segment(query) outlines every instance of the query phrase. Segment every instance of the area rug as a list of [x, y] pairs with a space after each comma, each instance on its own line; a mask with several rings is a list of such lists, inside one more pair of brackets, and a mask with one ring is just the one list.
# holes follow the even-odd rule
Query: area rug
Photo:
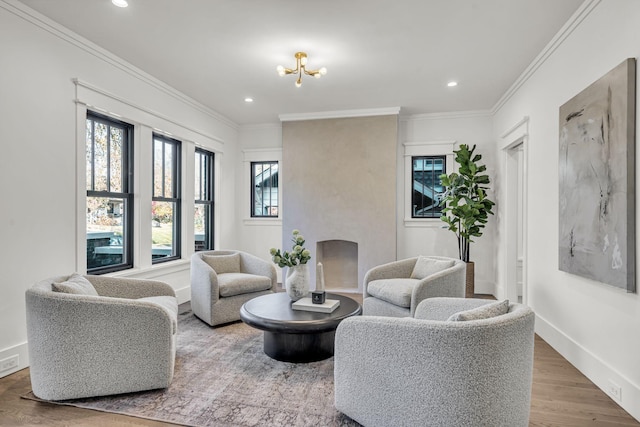
[[[50, 402], [156, 420], [189, 426], [222, 426], [226, 427], [271, 426], [359, 426], [359, 424], [339, 412], [333, 407], [333, 358], [318, 362], [299, 364], [280, 362], [270, 358], [264, 354], [262, 332], [239, 322], [216, 328], [209, 327], [188, 311], [179, 315], [175, 372], [171, 386], [167, 389], [95, 398]], [[31, 393], [26, 398], [38, 399]]]

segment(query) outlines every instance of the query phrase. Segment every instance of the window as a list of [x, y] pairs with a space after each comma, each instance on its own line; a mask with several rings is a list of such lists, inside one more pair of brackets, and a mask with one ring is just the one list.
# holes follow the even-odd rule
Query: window
[[153, 185], [152, 208], [152, 262], [155, 263], [180, 258], [180, 173], [179, 169], [180, 161], [180, 142], [166, 137], [154, 134], [153, 141]]
[[439, 201], [439, 196], [444, 190], [441, 184], [439, 176], [446, 173], [446, 160], [445, 156], [412, 156], [412, 163], [411, 195], [412, 199], [412, 218], [439, 218], [441, 214], [441, 207], [438, 205]]
[[214, 195], [213, 191], [214, 187], [214, 154], [196, 147], [195, 156], [195, 203], [194, 218], [195, 250], [197, 251], [213, 249], [213, 222]]
[[265, 162], [251, 162], [251, 217], [270, 217], [277, 218], [279, 214], [278, 203], [278, 161], [267, 161]]
[[87, 192], [86, 207], [87, 273], [100, 274], [133, 267], [132, 245], [133, 241], [133, 197], [132, 126], [128, 124], [89, 112], [86, 121], [86, 188]]

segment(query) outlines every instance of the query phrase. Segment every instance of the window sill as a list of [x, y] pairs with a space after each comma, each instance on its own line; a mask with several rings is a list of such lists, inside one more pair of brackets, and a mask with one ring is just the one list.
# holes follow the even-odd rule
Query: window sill
[[282, 226], [282, 218], [245, 218], [242, 223], [247, 226]]
[[423, 219], [413, 218], [404, 218], [404, 226], [407, 227], [432, 228], [442, 228], [447, 225], [441, 219], [437, 218], [427, 218]]
[[119, 277], [140, 278], [151, 279], [182, 271], [189, 270], [190, 268], [190, 259], [180, 259], [178, 260], [168, 261], [160, 264], [156, 264], [149, 267], [124, 270], [111, 274], [107, 274], [107, 276], [114, 277]]

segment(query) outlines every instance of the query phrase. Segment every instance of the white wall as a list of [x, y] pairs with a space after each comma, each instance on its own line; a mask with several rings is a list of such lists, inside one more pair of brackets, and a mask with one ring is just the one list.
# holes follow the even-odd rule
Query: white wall
[[[81, 122], [77, 122], [76, 86], [71, 79], [78, 78], [100, 89], [101, 94], [93, 99], [110, 105], [94, 105], [122, 115], [125, 121], [130, 114], [137, 114], [135, 124], [175, 131], [189, 136], [189, 144], [204, 145], [215, 143], [208, 148], [219, 152], [220, 191], [217, 196], [219, 221], [225, 225], [216, 236], [221, 245], [229, 244], [235, 225], [234, 180], [224, 173], [235, 168], [236, 149], [229, 149], [237, 143], [237, 130], [234, 124], [147, 75], [65, 30], [20, 4], [0, 0], [0, 55], [2, 62], [0, 69], [0, 191], [2, 198], [0, 213], [0, 253], [2, 276], [0, 283], [0, 360], [17, 354], [20, 358], [18, 368], [28, 365], [24, 293], [34, 282], [55, 275], [69, 274], [78, 268], [78, 244], [85, 238], [78, 233], [77, 215], [78, 189], [76, 174], [77, 161], [76, 134]], [[128, 276], [164, 279], [176, 289], [181, 300], [189, 299], [189, 269], [188, 252], [183, 254], [186, 260], [125, 272]], [[3, 377], [13, 371], [1, 372]]]
[[[616, 288], [558, 270], [558, 185], [559, 107], [575, 95], [627, 58], [640, 56], [640, 3], [636, 0], [602, 0], [585, 3], [575, 27], [555, 50], [497, 111], [494, 122], [495, 140], [500, 141], [501, 135], [524, 117], [528, 115], [528, 157], [527, 244], [527, 302], [536, 312], [536, 332], [603, 390], [610, 393], [610, 380], [623, 388], [621, 406], [636, 418], [640, 420], [640, 365], [637, 358], [640, 353], [640, 296]], [[496, 157], [503, 166], [504, 155], [498, 146]], [[639, 180], [636, 172], [636, 198]], [[636, 149], [636, 166], [639, 153]]]
[[[280, 123], [242, 126], [239, 131], [238, 157], [235, 163], [235, 180], [238, 186], [235, 199], [236, 209], [240, 214], [236, 247], [271, 262], [271, 257], [269, 251], [271, 247], [280, 248], [282, 244], [282, 221], [281, 216], [277, 219], [268, 218], [258, 219], [250, 217], [250, 183], [249, 162], [254, 158], [266, 161], [281, 160], [282, 138], [282, 127]], [[278, 281], [282, 284], [282, 270], [276, 266]], [[280, 215], [282, 215], [282, 209], [280, 205]], [[282, 185], [281, 177], [278, 184]], [[280, 202], [282, 198], [280, 193]]]
[[[494, 151], [495, 143], [492, 136], [492, 121], [489, 112], [462, 112], [447, 114], [431, 114], [412, 116], [401, 120], [398, 150], [398, 167], [399, 175], [397, 183], [398, 189], [397, 194], [398, 260], [419, 255], [440, 255], [458, 258], [457, 238], [454, 233], [444, 228], [445, 223], [439, 220], [430, 220], [419, 223], [404, 221], [405, 198], [404, 161], [404, 143], [424, 143], [442, 141], [455, 141], [456, 149], [460, 144], [477, 145], [476, 153], [482, 155], [481, 163], [486, 163], [492, 189], [498, 179], [495, 168]], [[494, 294], [495, 272], [495, 218], [491, 215], [482, 237], [475, 239], [470, 248], [470, 260], [475, 262], [475, 293]], [[493, 194], [489, 192], [489, 197], [495, 201]], [[447, 174], [453, 172], [448, 170]]]

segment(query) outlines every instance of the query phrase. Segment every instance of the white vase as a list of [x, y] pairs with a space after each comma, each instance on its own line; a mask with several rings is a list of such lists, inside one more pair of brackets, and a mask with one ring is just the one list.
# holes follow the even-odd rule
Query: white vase
[[310, 278], [309, 269], [307, 264], [300, 264], [288, 268], [285, 284], [285, 289], [291, 300], [296, 301], [308, 295], [310, 287]]

